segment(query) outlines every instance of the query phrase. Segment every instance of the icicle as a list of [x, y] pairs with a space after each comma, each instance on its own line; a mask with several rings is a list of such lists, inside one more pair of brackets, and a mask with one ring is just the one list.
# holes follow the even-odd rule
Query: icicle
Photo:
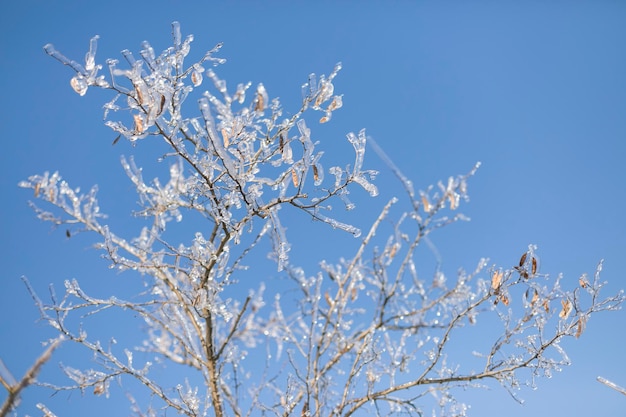
[[53, 44], [48, 43], [44, 47], [44, 51], [50, 56], [56, 59], [63, 64], [69, 66], [79, 74], [86, 76], [87, 74], [86, 70], [77, 62], [69, 59], [55, 49]]
[[366, 142], [365, 129], [362, 129], [357, 136], [353, 133], [351, 131], [347, 136], [348, 139], [353, 146], [355, 150], [356, 155], [355, 159], [354, 170], [355, 175], [361, 171], [362, 166], [364, 157], [365, 149]]
[[97, 41], [100, 37], [96, 35], [90, 41], [90, 47], [89, 51], [86, 55], [85, 60], [85, 68], [87, 72], [92, 72], [95, 68], [96, 67], [95, 62], [95, 56], [97, 48]]
[[178, 49], [179, 51], [181, 44], [181, 35], [180, 24], [178, 21], [174, 21], [173, 23], [172, 21], [172, 33], [174, 45], [177, 51]]
[[335, 181], [334, 188], [336, 189], [340, 188], [343, 177], [343, 171], [340, 167], [334, 166], [329, 169], [329, 173], [335, 176]]
[[316, 212], [316, 218], [328, 224], [332, 227], [336, 229], [340, 229], [352, 234], [356, 238], [361, 237], [361, 230], [353, 226], [336, 220]]
[[288, 253], [290, 250], [290, 246], [287, 240], [284, 228], [281, 223], [277, 212], [279, 206], [276, 206], [269, 210], [270, 221], [272, 225], [272, 236], [274, 245], [274, 253], [277, 255], [278, 271], [284, 270], [288, 265]]
[[375, 197], [378, 195], [378, 189], [375, 185], [371, 183], [362, 175], [358, 175], [353, 178], [353, 181], [362, 186], [370, 195], [370, 196]]

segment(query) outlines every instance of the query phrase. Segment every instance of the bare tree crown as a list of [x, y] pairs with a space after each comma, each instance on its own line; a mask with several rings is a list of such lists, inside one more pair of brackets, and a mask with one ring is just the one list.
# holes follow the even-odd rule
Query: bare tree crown
[[[92, 352], [97, 361], [92, 369], [63, 368], [70, 382], [66, 385], [39, 383], [55, 390], [77, 389], [91, 395], [111, 395], [114, 382], [126, 378], [136, 380], [153, 398], [146, 405], [131, 396], [131, 408], [139, 415], [165, 415], [169, 408], [188, 416], [325, 416], [424, 414], [431, 408], [443, 416], [465, 416], [468, 407], [456, 399], [454, 391], [496, 380], [516, 398], [519, 388], [570, 363], [560, 343], [564, 337], [579, 337], [593, 313], [620, 308], [622, 294], [602, 299], [601, 262], [592, 276], [582, 275], [573, 289], [564, 289], [562, 277], [552, 278], [540, 271], [536, 247], [532, 244], [513, 265], [497, 266], [482, 258], [474, 270], [449, 278], [437, 270], [431, 279], [417, 272], [420, 267], [416, 254], [434, 230], [465, 218], [456, 212], [467, 197], [467, 182], [477, 169], [416, 192], [412, 184], [363, 131], [346, 135], [355, 152], [348, 165], [326, 168], [311, 129], [315, 123], [327, 123], [342, 105], [342, 95], [335, 93], [333, 82], [342, 67], [339, 63], [328, 76], [311, 74], [303, 86], [301, 108], [287, 113], [262, 85], [240, 84], [232, 91], [212, 68], [224, 61], [216, 56], [220, 44], [191, 65], [184, 63], [194, 37], [183, 38], [177, 22], [173, 24], [173, 45], [159, 54], [145, 41], [138, 57], [124, 49], [124, 64], [112, 59], [106, 60], [107, 76], [98, 74], [104, 67], [96, 61], [97, 36], [92, 39], [83, 65], [67, 58], [50, 45], [45, 46], [46, 53], [72, 69], [71, 87], [82, 97], [91, 87], [109, 90], [114, 97], [104, 105], [106, 123], [117, 136], [145, 148], [159, 141], [168, 148], [161, 167], [168, 163], [165, 178], [146, 181], [132, 157], [121, 159], [122, 166], [136, 190], [141, 208], [133, 214], [146, 222], [138, 236], [125, 236], [110, 229], [99, 209], [96, 187], [85, 193], [71, 187], [58, 173], [35, 175], [20, 184], [53, 209], [49, 211], [31, 203], [40, 219], [67, 227], [68, 235], [87, 231], [99, 236], [101, 249], [114, 268], [139, 272], [149, 290], [130, 300], [86, 294], [76, 280], [65, 281], [65, 293], [44, 303], [28, 285], [42, 316], [59, 334], [59, 338]], [[327, 228], [344, 230], [359, 239], [355, 252], [335, 261], [320, 260], [319, 270], [311, 274], [289, 260], [290, 249], [300, 238], [289, 241], [281, 212], [297, 210]], [[400, 204], [396, 198], [383, 205], [377, 219], [364, 231], [333, 216], [332, 201], [351, 210], [350, 190], [357, 186], [376, 196], [375, 171], [364, 169], [365, 146], [370, 143], [403, 185], [408, 203], [399, 216], [392, 215]], [[139, 347], [121, 346], [89, 337], [87, 317], [108, 309], [120, 309], [143, 319], [146, 338]], [[267, 295], [264, 283], [239, 280], [237, 275], [254, 263], [253, 251], [268, 238], [278, 270], [293, 284], [290, 290]], [[451, 341], [466, 326], [479, 326], [482, 319], [497, 321], [499, 334], [471, 355], [469, 363]], [[196, 233], [186, 244], [167, 240], [166, 229], [191, 217], [198, 224]], [[188, 379], [177, 382], [153, 372], [156, 360], [162, 365], [187, 367]], [[208, 84], [195, 104], [190, 102], [193, 92]], [[78, 328], [68, 317], [86, 317]], [[39, 405], [49, 415], [55, 415], [43, 404]]]

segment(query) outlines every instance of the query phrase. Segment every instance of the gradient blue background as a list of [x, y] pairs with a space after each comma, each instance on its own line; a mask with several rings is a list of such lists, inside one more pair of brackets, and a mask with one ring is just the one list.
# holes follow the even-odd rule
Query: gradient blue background
[[[64, 233], [36, 220], [26, 203], [33, 195], [16, 184], [34, 173], [58, 170], [74, 186], [99, 185], [102, 211], [112, 215], [111, 222], [121, 226], [136, 197], [118, 162], [119, 155], [140, 152], [126, 143], [110, 146], [115, 135], [101, 123], [101, 106], [110, 96], [92, 89], [82, 99], [68, 86], [72, 72], [45, 55], [42, 46], [50, 41], [67, 56], [82, 62], [91, 35], [101, 35], [96, 61], [118, 56], [121, 49], [139, 50], [142, 40], [149, 40], [158, 52], [170, 44], [170, 22], [180, 20], [184, 34], [194, 33], [194, 57], [223, 40], [221, 55], [229, 61], [216, 71], [234, 87], [239, 81], [263, 82], [270, 95], [281, 97], [287, 108], [295, 109], [300, 98], [300, 87], [310, 72], [328, 73], [339, 60], [344, 67], [336, 81], [336, 91], [344, 94], [344, 108], [336, 112], [330, 125], [312, 129], [328, 155], [346, 149], [344, 133], [365, 128], [418, 188], [469, 170], [477, 160], [484, 163], [469, 187], [471, 202], [462, 209], [473, 220], [444, 229], [431, 236], [443, 258], [445, 272], [452, 277], [459, 266], [471, 270], [481, 256], [495, 263], [511, 266], [530, 242], [538, 244], [543, 272], [564, 273], [566, 284], [574, 286], [580, 272], [592, 273], [599, 259], [605, 258], [606, 295], [625, 287], [623, 267], [626, 238], [624, 213], [626, 170], [626, 3], [617, 1], [485, 2], [204, 2], [168, 1], [48, 2], [23, 1], [0, 4], [0, 52], [2, 59], [0, 117], [2, 123], [0, 257], [4, 266], [0, 295], [0, 357], [18, 378], [43, 349], [38, 342], [53, 334], [42, 324], [20, 277], [25, 274], [43, 295], [51, 281], [61, 290], [63, 279], [76, 277], [86, 286], [112, 293], [123, 278], [108, 271], [88, 236], [67, 240]], [[598, 374], [626, 386], [625, 311], [595, 316], [580, 340], [565, 343], [574, 365], [540, 382], [538, 391], [523, 390], [524, 406], [518, 405], [500, 388], [462, 393], [474, 416], [625, 416], [626, 398], [594, 380]], [[41, 400], [59, 415], [130, 415], [125, 398], [95, 399], [62, 393], [51, 399], [46, 391], [31, 389], [25, 393], [20, 414], [40, 415], [33, 405]], [[356, 193], [360, 219], [370, 219], [398, 187], [379, 159], [370, 151], [365, 165], [383, 171], [378, 181], [382, 195], [372, 202]], [[307, 239], [301, 253], [315, 260], [354, 253], [354, 238], [333, 237], [332, 242]], [[43, 372], [54, 373], [57, 361], [72, 362], [62, 350]], [[112, 331], [128, 332], [119, 322], [104, 322]]]

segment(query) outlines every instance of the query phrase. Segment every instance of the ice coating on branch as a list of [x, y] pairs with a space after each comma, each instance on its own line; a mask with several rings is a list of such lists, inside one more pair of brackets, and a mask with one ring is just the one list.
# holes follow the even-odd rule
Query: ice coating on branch
[[95, 64], [95, 56], [97, 48], [97, 44], [98, 36], [94, 36], [90, 41], [89, 51], [85, 54], [85, 67], [75, 61], [69, 59], [55, 49], [51, 43], [44, 46], [44, 50], [47, 54], [56, 59], [63, 64], [68, 66], [74, 70], [77, 74], [71, 79], [70, 83], [74, 91], [83, 96], [86, 92], [89, 86], [96, 86], [104, 88], [110, 87], [103, 77], [96, 74], [103, 66]]

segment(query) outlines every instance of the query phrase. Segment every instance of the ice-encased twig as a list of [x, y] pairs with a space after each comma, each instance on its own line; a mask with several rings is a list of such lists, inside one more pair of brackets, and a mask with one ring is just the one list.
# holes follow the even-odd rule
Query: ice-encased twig
[[624, 395], [626, 395], [626, 388], [624, 388], [598, 375], [597, 380], [598, 381]]

